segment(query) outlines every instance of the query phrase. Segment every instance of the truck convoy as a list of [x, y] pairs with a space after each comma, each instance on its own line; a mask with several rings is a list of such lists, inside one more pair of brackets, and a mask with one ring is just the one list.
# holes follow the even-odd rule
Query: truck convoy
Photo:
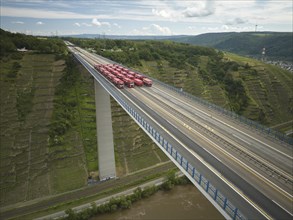
[[138, 86], [139, 87], [144, 85], [150, 87], [151, 87], [153, 82], [148, 78], [142, 75], [132, 71], [126, 68], [116, 64], [97, 64], [93, 66], [95, 67], [94, 68], [111, 82], [117, 87], [121, 89], [125, 86], [129, 88], [134, 88], [134, 86]]

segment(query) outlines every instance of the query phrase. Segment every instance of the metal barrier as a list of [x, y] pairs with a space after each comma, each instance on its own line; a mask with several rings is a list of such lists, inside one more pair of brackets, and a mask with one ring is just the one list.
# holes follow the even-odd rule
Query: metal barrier
[[[246, 118], [226, 109], [195, 96], [188, 93], [158, 80], [150, 77], [140, 72], [138, 73], [152, 79], [155, 82], [161, 85], [182, 95], [190, 99], [215, 110], [232, 118], [237, 120], [242, 123], [254, 128], [259, 131], [272, 137], [276, 139], [287, 143], [291, 145], [293, 145], [293, 138], [287, 136], [283, 133], [277, 131], [271, 128], [269, 128], [256, 122]], [[139, 71], [134, 70], [119, 63], [117, 63], [107, 58], [103, 57], [102, 58], [106, 60], [110, 63], [113, 63], [118, 64], [133, 71], [137, 72]]]
[[[176, 161], [176, 165], [184, 169], [197, 183], [210, 197], [213, 200], [234, 220], [246, 220], [246, 218], [237, 207], [236, 207], [218, 190], [200, 173], [198, 171], [189, 161], [185, 158], [157, 131], [138, 113], [131, 107], [119, 96], [111, 94], [112, 96], [133, 118], [156, 142], [159, 145], [164, 149], [166, 154], [168, 154]], [[80, 58], [76, 55], [77, 59]]]
[[189, 162], [170, 144], [168, 142], [161, 134], [157, 131], [139, 114], [132, 108], [122, 99], [119, 97], [115, 97], [116, 99], [123, 108], [143, 127], [145, 131], [147, 131], [149, 135], [153, 137], [160, 146], [164, 148], [165, 152], [166, 153], [173, 157], [178, 165], [185, 169], [188, 173], [207, 193], [233, 220], [245, 220], [245, 217], [237, 207], [236, 207], [218, 190], [201, 174], [197, 171], [195, 167]]
[[164, 83], [158, 80], [152, 78], [152, 80], [161, 85], [182, 95], [190, 99], [215, 110], [232, 118], [237, 120], [242, 123], [254, 128], [261, 132], [270, 136], [276, 139], [287, 143], [291, 145], [293, 145], [293, 138], [287, 136], [283, 133], [277, 131], [271, 128], [269, 128], [256, 122], [246, 118], [226, 109], [195, 96], [181, 90], [170, 85]]

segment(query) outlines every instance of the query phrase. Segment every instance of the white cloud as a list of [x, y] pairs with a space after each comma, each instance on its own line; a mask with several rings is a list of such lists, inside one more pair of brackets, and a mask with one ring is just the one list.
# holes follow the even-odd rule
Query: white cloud
[[92, 26], [92, 24], [84, 23], [82, 23], [83, 26], [90, 27]]
[[116, 23], [113, 23], [113, 27], [114, 26], [118, 28], [121, 29], [122, 27]]
[[97, 18], [93, 18], [92, 20], [92, 24], [97, 26], [101, 26], [102, 25], [101, 22], [98, 21]]
[[170, 11], [164, 10], [166, 9], [160, 10], [156, 9], [152, 9], [152, 13], [155, 15], [165, 18], [171, 18], [172, 14], [172, 12]]
[[238, 17], [233, 19], [228, 20], [225, 24], [228, 25], [235, 25], [244, 24], [248, 22], [248, 20], [241, 18]]
[[10, 23], [19, 24], [24, 24], [24, 22], [20, 21], [14, 21]]
[[54, 11], [42, 9], [41, 9], [21, 8], [1, 6], [0, 8], [1, 12], [1, 16], [16, 17], [36, 18], [58, 19], [64, 19], [91, 18], [96, 16], [94, 15], [87, 14], [89, 15], [65, 11]]
[[87, 23], [83, 22], [83, 23], [76, 22], [75, 24], [74, 22], [74, 25], [79, 27], [83, 26], [87, 27], [91, 27], [94, 25]]
[[171, 35], [172, 33], [172, 31], [167, 27], [163, 27], [157, 24], [151, 24], [150, 26], [146, 26], [141, 28], [142, 29], [135, 29], [129, 34], [138, 35]]
[[171, 30], [167, 27], [162, 27], [156, 24], [152, 24], [151, 27], [153, 29], [156, 31], [157, 31], [165, 35], [170, 35], [172, 34]]
[[214, 7], [214, 0], [206, 0], [205, 2], [199, 1], [201, 2], [195, 1], [191, 7], [187, 7], [182, 13], [184, 16], [185, 17], [205, 17], [213, 14], [215, 10]]
[[44, 23], [40, 21], [36, 22], [37, 25], [43, 25]]
[[92, 20], [92, 24], [99, 27], [104, 26], [110, 27], [112, 25], [108, 22], [102, 22], [98, 21], [98, 19], [97, 18], [93, 18]]

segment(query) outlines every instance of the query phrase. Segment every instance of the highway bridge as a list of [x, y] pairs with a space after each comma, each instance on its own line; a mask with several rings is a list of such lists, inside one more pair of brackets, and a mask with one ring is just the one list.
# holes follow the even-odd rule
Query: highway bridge
[[292, 178], [293, 156], [291, 140], [251, 121], [192, 96], [180, 90], [154, 79], [153, 87], [141, 87], [118, 89], [98, 72], [94, 69], [93, 64], [105, 64], [114, 62], [66, 42], [69, 49], [80, 63], [85, 67], [94, 78], [124, 109], [178, 167], [220, 212], [228, 219], [292, 219], [293, 208], [292, 203]]

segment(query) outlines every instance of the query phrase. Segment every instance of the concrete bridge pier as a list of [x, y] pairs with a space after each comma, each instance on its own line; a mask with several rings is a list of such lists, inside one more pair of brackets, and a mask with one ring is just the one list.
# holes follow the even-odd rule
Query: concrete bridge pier
[[101, 84], [94, 79], [95, 87], [95, 93], [96, 115], [97, 138], [98, 154], [99, 172], [99, 176], [100, 180], [104, 180], [110, 178], [116, 178], [115, 159], [114, 151], [113, 134], [112, 124], [111, 109], [110, 96], [104, 88], [100, 85]]

